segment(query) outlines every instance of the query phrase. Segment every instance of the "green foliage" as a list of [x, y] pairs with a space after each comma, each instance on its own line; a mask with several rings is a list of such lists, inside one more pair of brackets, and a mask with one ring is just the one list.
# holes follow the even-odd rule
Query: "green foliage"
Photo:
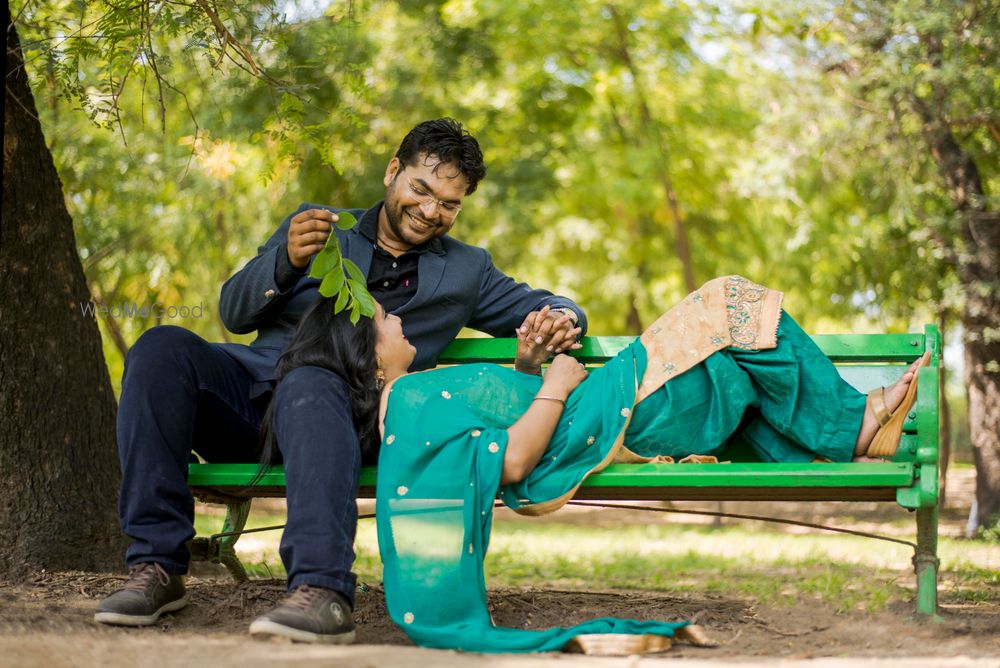
[[[339, 312], [350, 307], [352, 311], [351, 317], [352, 323], [356, 324], [361, 316], [373, 317], [375, 310], [375, 301], [368, 291], [364, 277], [360, 270], [351, 260], [343, 258], [338, 240], [335, 234], [330, 234], [323, 248], [312, 260], [309, 277], [321, 280], [319, 291], [323, 297], [330, 298], [337, 294], [334, 311]], [[355, 217], [346, 211], [338, 214], [337, 228], [349, 230], [357, 224]]]
[[[965, 249], [951, 197], [927, 149], [914, 99], [939, 104], [962, 146], [976, 159], [987, 193], [997, 193], [998, 32], [995, 3], [868, 2], [716, 3], [578, 2], [571, 11], [555, 0], [430, 0], [423, 2], [332, 2], [322, 15], [285, 2], [87, 3], [65, 1], [14, 7], [43, 123], [65, 190], [94, 299], [110, 303], [204, 304], [208, 318], [180, 323], [211, 340], [247, 340], [227, 334], [216, 316], [218, 286], [241, 266], [300, 201], [366, 208], [382, 198], [384, 169], [406, 131], [422, 119], [456, 116], [480, 138], [490, 168], [488, 177], [465, 203], [453, 235], [488, 248], [501, 268], [519, 279], [575, 297], [589, 312], [592, 332], [618, 335], [650, 321], [686, 291], [677, 233], [679, 219], [690, 242], [690, 266], [697, 281], [735, 272], [786, 291], [787, 308], [811, 331], [912, 328], [958, 308], [963, 294], [955, 269]], [[359, 317], [375, 308], [361, 293], [365, 281], [332, 249], [313, 260], [338, 308]], [[159, 322], [150, 318], [101, 322], [112, 379], [120, 378], [122, 355], [143, 330]]]
[[[322, 279], [324, 283], [329, 279], [336, 279], [336, 284], [331, 283], [324, 293], [324, 296], [331, 296], [334, 292], [338, 291], [344, 280], [339, 243], [332, 244], [328, 242], [320, 252], [312, 260], [309, 276], [313, 278]], [[335, 276], [326, 276], [336, 269], [341, 269]], [[336, 238], [331, 235], [331, 239]]]
[[979, 537], [986, 542], [1000, 543], [1000, 518], [996, 518], [992, 525], [988, 527], [981, 527]]
[[[982, 208], [995, 212], [1000, 181], [1000, 128], [995, 112], [1000, 102], [1000, 9], [994, 1], [930, 3], [922, 0], [897, 0], [893, 2], [853, 2], [767, 3], [761, 7], [759, 37], [795, 64], [791, 99], [804, 105], [779, 120], [791, 132], [785, 150], [800, 157], [791, 164], [813, 211], [835, 216], [836, 225], [814, 226], [798, 250], [822, 257], [830, 266], [814, 273], [818, 290], [842, 295], [840, 312], [846, 314], [860, 306], [883, 319], [900, 319], [924, 312], [952, 314], [960, 309], [964, 293], [958, 276], [963, 260], [971, 251], [961, 233], [963, 215], [928, 143], [928, 130], [939, 122], [947, 128], [978, 168], [987, 197]], [[934, 121], [926, 113], [927, 107], [934, 107]], [[860, 298], [849, 298], [851, 288]]]

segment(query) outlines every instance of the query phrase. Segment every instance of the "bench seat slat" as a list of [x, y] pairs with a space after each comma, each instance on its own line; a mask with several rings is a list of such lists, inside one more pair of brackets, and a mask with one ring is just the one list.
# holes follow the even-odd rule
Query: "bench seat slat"
[[642, 488], [628, 487], [581, 487], [573, 500], [656, 501], [765, 501], [771, 502], [786, 501], [895, 501], [897, 489], [893, 487], [806, 487], [791, 488], [721, 487], [646, 487]]
[[[667, 464], [613, 465], [587, 478], [576, 498], [611, 499], [816, 500], [893, 500], [896, 488], [912, 486], [915, 476], [914, 464], [906, 462], [885, 463], [819, 464], [740, 463], [718, 464]], [[285, 475], [280, 467], [270, 472], [253, 488], [245, 487], [257, 469], [255, 464], [191, 464], [189, 486], [200, 496], [209, 496], [213, 493], [238, 497], [261, 496], [284, 496]], [[361, 472], [359, 496], [369, 498], [373, 496], [377, 475], [375, 467], [365, 467]]]
[[909, 463], [831, 463], [809, 464], [767, 463], [610, 465], [604, 471], [590, 476], [583, 485], [590, 487], [625, 486], [696, 487], [764, 487], [773, 488], [796, 487], [848, 487], [857, 486], [905, 487], [912, 484], [914, 475], [913, 465]]

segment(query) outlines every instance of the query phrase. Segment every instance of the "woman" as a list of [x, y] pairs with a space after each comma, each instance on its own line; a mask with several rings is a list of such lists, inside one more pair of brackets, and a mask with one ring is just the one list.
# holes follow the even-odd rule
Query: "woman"
[[[661, 317], [635, 342], [590, 375], [571, 356], [557, 355], [543, 377], [534, 374], [548, 353], [539, 345], [552, 322], [541, 313], [518, 329], [517, 370], [489, 364], [470, 364], [406, 374], [415, 352], [403, 334], [400, 319], [378, 308], [371, 324], [363, 320], [353, 338], [362, 345], [374, 345], [374, 368], [353, 373], [358, 395], [366, 398], [381, 387], [380, 420], [382, 430], [376, 510], [387, 603], [392, 617], [417, 644], [477, 651], [554, 651], [599, 634], [628, 634], [664, 638], [691, 633], [684, 624], [603, 619], [568, 628], [530, 631], [494, 627], [487, 612], [482, 563], [489, 537], [493, 503], [498, 491], [507, 505], [524, 514], [548, 513], [566, 503], [586, 476], [612, 462], [714, 454], [738, 431], [766, 461], [808, 461], [818, 458], [835, 461], [891, 453], [915, 391], [915, 362], [892, 387], [866, 397], [849, 386], [806, 334], [781, 309], [781, 295], [736, 276], [712, 280]], [[348, 326], [345, 314], [334, 316], [328, 299], [307, 315], [279, 370], [285, 373], [311, 350], [324, 349], [308, 363], [341, 353], [328, 342]], [[354, 416], [359, 432], [370, 433], [377, 420], [368, 400]]]

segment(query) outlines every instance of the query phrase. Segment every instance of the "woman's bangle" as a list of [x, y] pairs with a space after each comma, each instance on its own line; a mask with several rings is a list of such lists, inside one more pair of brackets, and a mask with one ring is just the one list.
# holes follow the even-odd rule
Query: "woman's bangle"
[[565, 400], [552, 396], [536, 395], [533, 400], [545, 400], [554, 401], [560, 403], [563, 407], [567, 406]]

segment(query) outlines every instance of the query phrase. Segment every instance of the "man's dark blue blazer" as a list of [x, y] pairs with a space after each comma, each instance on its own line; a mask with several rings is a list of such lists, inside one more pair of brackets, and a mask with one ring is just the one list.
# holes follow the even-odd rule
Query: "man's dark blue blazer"
[[[444, 349], [465, 326], [496, 336], [511, 337], [528, 313], [546, 306], [573, 309], [585, 334], [587, 323], [583, 310], [571, 300], [515, 281], [496, 268], [488, 251], [445, 236], [430, 240], [418, 259], [418, 289], [411, 300], [393, 312], [402, 319], [404, 333], [417, 351], [411, 370], [433, 368]], [[368, 209], [343, 209], [305, 203], [285, 219], [268, 241], [258, 249], [258, 254], [224, 284], [221, 291], [220, 313], [226, 328], [239, 335], [257, 330], [257, 338], [248, 346], [240, 344], [220, 344], [223, 349], [243, 365], [256, 380], [252, 394], [256, 396], [274, 387], [276, 365], [280, 355], [290, 342], [300, 318], [319, 298], [319, 281], [308, 277], [307, 270], [289, 288], [280, 289], [276, 275], [282, 261], [287, 265], [286, 244], [291, 218], [308, 209], [321, 208], [337, 213], [347, 211], [360, 221], [357, 226], [347, 231], [334, 227], [344, 256], [354, 261], [367, 277], [373, 256], [374, 242], [362, 233], [360, 229], [376, 221], [382, 203]]]

